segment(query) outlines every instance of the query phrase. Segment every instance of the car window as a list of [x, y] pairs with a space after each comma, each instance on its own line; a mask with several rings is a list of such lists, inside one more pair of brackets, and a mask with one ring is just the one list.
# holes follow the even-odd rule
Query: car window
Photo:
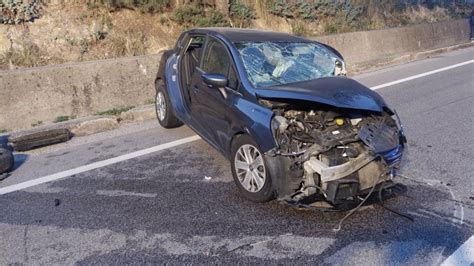
[[290, 42], [242, 42], [235, 45], [242, 59], [247, 76], [254, 86], [259, 87], [272, 86], [282, 84], [287, 84], [334, 76], [345, 71], [343, 60], [325, 47], [317, 43], [307, 42], [300, 43]]
[[191, 44], [195, 44], [196, 46], [196, 44], [203, 45], [205, 40], [205, 37], [203, 36], [193, 36], [191, 40]]
[[210, 39], [207, 47], [204, 59], [202, 68], [205, 72], [210, 73], [221, 74], [226, 75], [228, 74], [228, 70], [230, 63], [230, 59], [228, 55], [225, 47], [220, 43], [214, 39]]
[[226, 75], [229, 81], [228, 87], [235, 89], [237, 89], [238, 85], [238, 80], [237, 75], [232, 65], [232, 60], [229, 55], [225, 46], [214, 38], [210, 38], [206, 49], [205, 54], [203, 59], [202, 70], [207, 73], [221, 74]]
[[190, 60], [190, 65], [193, 72], [194, 68], [199, 66], [201, 59], [202, 52], [205, 40], [205, 36], [192, 36], [187, 51], [187, 53], [189, 53], [191, 59]]

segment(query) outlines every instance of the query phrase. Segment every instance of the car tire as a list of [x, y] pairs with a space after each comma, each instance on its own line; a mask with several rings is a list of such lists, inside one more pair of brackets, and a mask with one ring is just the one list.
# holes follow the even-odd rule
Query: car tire
[[14, 163], [14, 158], [12, 153], [10, 150], [2, 148], [0, 148], [0, 174], [11, 171], [13, 167]]
[[158, 121], [161, 126], [165, 128], [175, 128], [180, 126], [184, 124], [175, 116], [175, 115], [172, 109], [170, 100], [166, 89], [163, 80], [159, 79], [156, 82], [155, 109]]
[[254, 202], [265, 202], [274, 199], [276, 195], [271, 176], [271, 172], [269, 168], [263, 152], [260, 149], [253, 139], [247, 135], [239, 135], [233, 140], [231, 151], [231, 167], [234, 180], [239, 190], [244, 197]]

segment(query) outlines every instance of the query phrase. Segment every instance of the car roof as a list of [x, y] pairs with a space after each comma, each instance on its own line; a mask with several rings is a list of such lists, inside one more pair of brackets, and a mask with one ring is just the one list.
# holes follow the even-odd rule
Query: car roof
[[221, 35], [229, 40], [234, 43], [245, 42], [261, 42], [265, 41], [276, 42], [314, 42], [314, 41], [302, 37], [291, 35], [286, 33], [267, 31], [251, 29], [234, 28], [218, 27], [212, 27], [208, 28], [198, 28], [187, 31], [190, 33], [201, 33], [213, 35]]

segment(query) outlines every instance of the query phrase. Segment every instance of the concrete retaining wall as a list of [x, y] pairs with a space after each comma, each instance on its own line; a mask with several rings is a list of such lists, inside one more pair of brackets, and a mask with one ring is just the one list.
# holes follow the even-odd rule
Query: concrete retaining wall
[[470, 41], [470, 25], [468, 19], [443, 22], [382, 30], [356, 32], [331, 35], [315, 38], [320, 42], [331, 45], [339, 51], [344, 57], [349, 67], [354, 67], [376, 63], [407, 54], [427, 50], [450, 46]]
[[141, 105], [154, 98], [154, 80], [156, 76], [160, 55], [152, 55], [150, 56], [126, 58], [114, 60], [93, 61], [80, 63], [34, 68], [26, 70], [19, 70], [0, 72], [0, 129], [10, 130], [31, 127], [31, 124], [41, 121], [46, 123], [53, 121], [56, 117], [65, 115], [79, 117], [93, 114], [116, 107], [136, 106]]
[[[30, 127], [39, 121], [49, 123], [59, 116], [67, 115], [72, 116], [85, 116], [116, 107], [135, 106], [144, 104], [148, 100], [154, 98], [154, 82], [160, 55], [138, 57], [78, 63], [0, 72], [0, 130], [4, 129], [11, 130]], [[357, 32], [320, 37], [316, 39], [335, 47], [343, 54], [350, 68], [366, 64], [372, 64], [395, 57], [419, 51], [438, 48], [468, 42], [470, 34], [469, 20], [454, 21], [375, 31]]]

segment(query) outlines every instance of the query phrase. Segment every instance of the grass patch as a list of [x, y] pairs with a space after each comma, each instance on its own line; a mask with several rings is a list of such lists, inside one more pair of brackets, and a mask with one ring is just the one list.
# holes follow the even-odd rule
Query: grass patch
[[32, 67], [38, 66], [44, 64], [44, 60], [41, 57], [40, 50], [38, 46], [32, 43], [24, 43], [21, 48], [12, 49], [12, 48], [1, 56], [0, 57], [0, 63], [7, 65], [11, 63], [15, 66], [19, 66]]
[[9, 131], [6, 129], [0, 129], [0, 134], [6, 133]]
[[155, 99], [148, 99], [143, 103], [147, 105], [151, 104], [155, 104]]
[[99, 112], [94, 115], [106, 115], [117, 116], [124, 112], [125, 112], [135, 107], [133, 106], [128, 106], [130, 107], [115, 108], [100, 112]]
[[297, 21], [291, 24], [292, 32], [294, 35], [301, 36], [307, 36], [309, 32], [308, 31], [304, 22], [300, 21]]
[[58, 118], [57, 116], [53, 122], [55, 123], [64, 122], [75, 118], [75, 116], [58, 116]]
[[31, 124], [32, 127], [36, 127], [42, 125], [43, 123], [43, 121], [38, 121], [36, 122]]

